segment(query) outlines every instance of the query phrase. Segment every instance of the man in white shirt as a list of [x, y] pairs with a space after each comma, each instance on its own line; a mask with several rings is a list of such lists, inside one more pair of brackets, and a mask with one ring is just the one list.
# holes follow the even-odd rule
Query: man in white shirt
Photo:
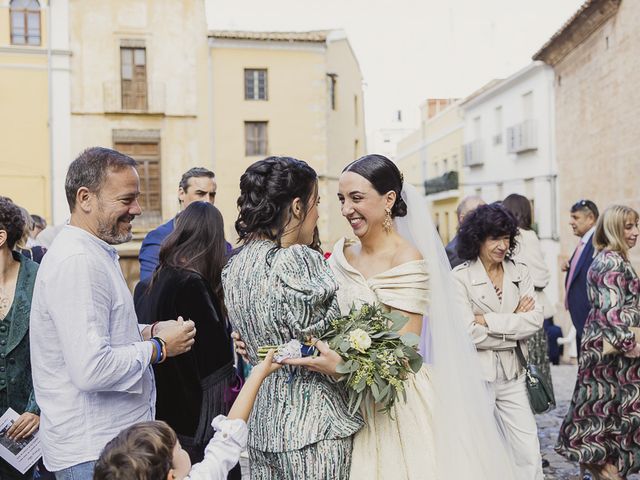
[[93, 465], [105, 444], [121, 430], [137, 422], [154, 419], [155, 388], [151, 364], [188, 351], [194, 342], [195, 330], [193, 322], [180, 319], [161, 322], [154, 326], [155, 337], [151, 339], [151, 325], [138, 325], [131, 296], [119, 265], [117, 252], [112, 245], [131, 240], [131, 221], [142, 212], [138, 203], [139, 183], [135, 160], [114, 150], [95, 147], [83, 152], [70, 166], [66, 177], [65, 190], [71, 213], [70, 221], [57, 236], [39, 270], [33, 295], [30, 325], [31, 358], [35, 395], [41, 411], [40, 435], [45, 466], [55, 473], [57, 479], [93, 479]]

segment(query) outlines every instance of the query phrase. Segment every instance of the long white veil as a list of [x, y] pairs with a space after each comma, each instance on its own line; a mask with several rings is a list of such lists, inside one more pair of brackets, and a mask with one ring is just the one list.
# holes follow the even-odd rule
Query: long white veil
[[423, 331], [421, 348], [425, 350], [425, 359], [436, 397], [436, 403], [433, 407], [433, 420], [436, 449], [437, 478], [463, 480], [471, 479], [506, 480], [515, 478], [512, 467], [513, 463], [497, 420], [494, 414], [487, 386], [482, 377], [475, 347], [464, 324], [459, 307], [457, 289], [443, 245], [431, 219], [427, 203], [414, 187], [405, 183], [402, 193], [408, 212], [405, 217], [396, 218], [395, 223], [399, 233], [419, 250], [427, 263], [430, 286], [430, 301]]

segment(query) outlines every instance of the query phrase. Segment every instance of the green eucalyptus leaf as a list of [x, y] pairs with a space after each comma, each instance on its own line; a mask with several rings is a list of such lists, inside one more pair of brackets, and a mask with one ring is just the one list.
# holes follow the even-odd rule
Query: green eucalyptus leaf
[[406, 356], [410, 359], [414, 358], [421, 357], [421, 356], [415, 348], [411, 347], [403, 346], [403, 350]]
[[381, 391], [381, 395], [384, 401], [385, 400], [387, 396], [388, 398], [391, 389], [391, 385], [387, 383]]
[[409, 320], [407, 316], [400, 313], [396, 311], [392, 311], [385, 314], [385, 317], [391, 320], [392, 324], [390, 328], [395, 331], [399, 330], [406, 325]]
[[407, 346], [414, 347], [418, 345], [419, 343], [420, 337], [416, 334], [412, 332], [408, 332], [403, 335], [400, 339], [403, 344]]
[[336, 366], [336, 372], [342, 374], [346, 374], [351, 372], [352, 371], [353, 363], [355, 363], [351, 360], [348, 360], [348, 361], [341, 363]]
[[371, 386], [371, 391], [375, 400], [375, 402], [379, 402], [380, 400], [380, 391], [376, 383], [374, 382]]
[[414, 358], [409, 361], [410, 366], [414, 373], [417, 373], [420, 369], [422, 367], [423, 361], [422, 357], [418, 355], [418, 357]]
[[361, 404], [363, 395], [357, 395], [355, 398], [355, 400], [353, 408], [351, 409], [351, 413], [352, 415], [356, 413], [358, 410]]

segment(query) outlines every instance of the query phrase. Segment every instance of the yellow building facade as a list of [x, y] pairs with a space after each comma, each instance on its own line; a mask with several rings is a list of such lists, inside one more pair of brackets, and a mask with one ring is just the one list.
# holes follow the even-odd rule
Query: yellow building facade
[[222, 211], [226, 224], [226, 235], [230, 242], [238, 238], [233, 226], [237, 215], [236, 201], [239, 194], [239, 178], [249, 165], [270, 155], [292, 156], [308, 162], [320, 176], [319, 189], [321, 198], [319, 227], [323, 248], [328, 251], [338, 238], [351, 232], [347, 222], [342, 218], [337, 197], [337, 180], [344, 165], [365, 153], [365, 140], [362, 77], [357, 61], [343, 31], [329, 31], [284, 33], [212, 31], [209, 35], [212, 74], [213, 132], [214, 158], [218, 189], [216, 204]]
[[32, 213], [51, 219], [50, 186], [51, 162], [50, 158], [48, 56], [47, 18], [48, 12], [46, 6], [37, 1], [15, 2], [0, 0], [0, 143], [2, 150], [0, 157], [0, 195], [9, 197]]
[[457, 101], [450, 99], [429, 99], [420, 106], [421, 114], [421, 127], [399, 142], [396, 162], [405, 176], [405, 180], [421, 188], [426, 194], [434, 220], [444, 244], [448, 243], [456, 234], [457, 226], [456, 208], [461, 198], [461, 191], [459, 187], [462, 181], [463, 141], [464, 124], [462, 114]]
[[[425, 136], [427, 140], [428, 175], [427, 186], [431, 183], [437, 192], [430, 193], [427, 197], [431, 202], [434, 219], [444, 243], [448, 243], [456, 234], [458, 225], [456, 211], [457, 206], [461, 199], [461, 190], [458, 186], [462, 183], [463, 159], [463, 138], [464, 126], [462, 112], [454, 102], [424, 122]], [[428, 114], [429, 107], [428, 102], [422, 106], [423, 118]], [[452, 180], [455, 175], [458, 181]]]
[[[217, 205], [224, 214], [227, 238], [234, 243], [239, 177], [250, 164], [269, 155], [289, 155], [305, 160], [315, 168], [320, 178], [321, 211], [320, 228], [324, 248], [329, 251], [334, 241], [351, 230], [340, 214], [336, 183], [343, 166], [366, 152], [362, 79], [359, 65], [343, 31], [283, 33], [238, 32], [208, 32], [204, 0], [57, 0], [51, 7], [35, 0], [0, 0], [0, 143], [4, 151], [0, 161], [0, 195], [9, 196], [32, 212], [44, 215], [51, 224], [62, 224], [69, 215], [64, 192], [64, 180], [69, 163], [83, 150], [94, 145], [114, 148], [132, 156], [139, 164], [143, 215], [134, 222], [134, 242], [118, 247], [129, 279], [137, 278], [137, 251], [146, 232], [174, 216], [178, 210], [177, 188], [182, 173], [196, 165], [214, 170], [218, 184]], [[52, 40], [47, 35], [47, 26], [52, 26]]]

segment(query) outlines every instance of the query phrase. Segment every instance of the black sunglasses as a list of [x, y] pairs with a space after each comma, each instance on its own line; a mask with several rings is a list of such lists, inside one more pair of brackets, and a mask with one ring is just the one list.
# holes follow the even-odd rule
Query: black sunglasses
[[594, 202], [590, 201], [591, 200], [586, 200], [582, 199], [584, 200], [580, 200], [574, 204], [571, 208], [571, 212], [574, 212], [581, 209], [586, 208], [589, 210], [597, 217], [599, 213], [597, 207]]

